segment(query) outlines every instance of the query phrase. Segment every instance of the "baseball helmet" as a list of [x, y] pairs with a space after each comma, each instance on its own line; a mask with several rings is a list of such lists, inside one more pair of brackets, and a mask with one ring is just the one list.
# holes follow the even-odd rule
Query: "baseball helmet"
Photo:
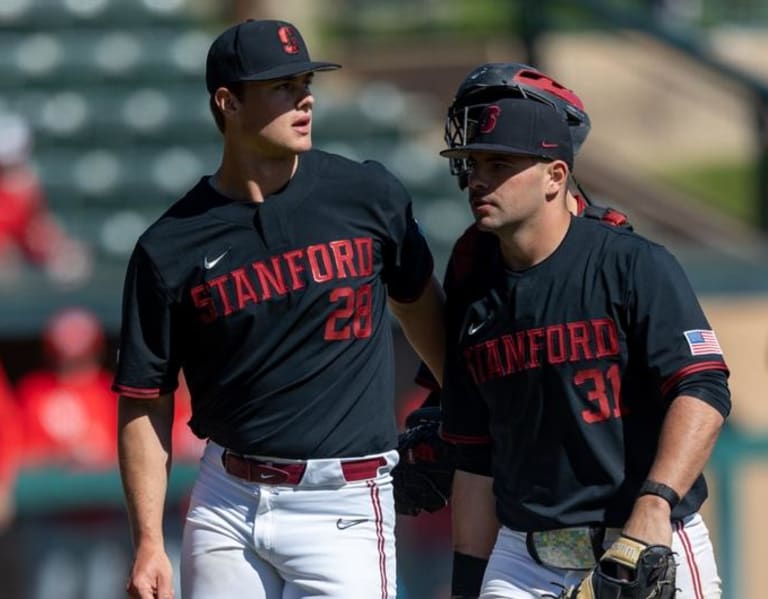
[[[489, 63], [473, 69], [460, 84], [449, 108], [445, 122], [445, 142], [449, 148], [465, 145], [468, 128], [477, 122], [484, 106], [491, 102], [504, 98], [527, 98], [550, 105], [567, 121], [571, 135], [574, 155], [578, 153], [590, 130], [590, 120], [579, 97], [572, 91], [532, 66], [520, 63]], [[456, 158], [450, 160], [451, 173], [459, 177], [459, 184], [462, 189], [466, 187], [467, 166], [465, 160]]]

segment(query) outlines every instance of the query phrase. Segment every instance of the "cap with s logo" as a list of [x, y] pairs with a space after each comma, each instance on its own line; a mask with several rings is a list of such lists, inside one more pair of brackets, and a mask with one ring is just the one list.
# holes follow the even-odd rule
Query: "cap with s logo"
[[288, 22], [275, 20], [248, 20], [226, 30], [216, 38], [209, 49], [206, 65], [206, 86], [211, 95], [219, 87], [239, 81], [260, 81], [285, 78], [315, 71], [333, 70], [341, 67], [336, 63], [312, 61], [305, 43], [298, 29]]
[[441, 151], [441, 155], [450, 158], [466, 159], [471, 152], [487, 152], [538, 157], [550, 160], [563, 160], [568, 164], [569, 168], [573, 168], [573, 145], [568, 125], [565, 120], [555, 109], [543, 103], [521, 98], [506, 98], [486, 105], [476, 120], [468, 124], [465, 145]]

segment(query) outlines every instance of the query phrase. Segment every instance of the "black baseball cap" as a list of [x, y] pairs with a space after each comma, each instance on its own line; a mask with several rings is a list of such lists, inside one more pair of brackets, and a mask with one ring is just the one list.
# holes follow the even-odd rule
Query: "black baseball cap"
[[573, 147], [570, 133], [567, 123], [552, 107], [540, 102], [522, 98], [506, 98], [485, 106], [477, 121], [469, 123], [464, 145], [441, 151], [443, 157], [465, 159], [470, 152], [489, 152], [539, 157], [551, 160], [563, 160], [568, 164], [569, 168], [573, 168]]
[[219, 87], [238, 81], [260, 81], [284, 78], [314, 71], [333, 70], [342, 66], [334, 63], [312, 61], [305, 43], [298, 29], [288, 22], [276, 20], [247, 20], [226, 30], [216, 38], [209, 49], [206, 65], [206, 83], [208, 91], [212, 94]]

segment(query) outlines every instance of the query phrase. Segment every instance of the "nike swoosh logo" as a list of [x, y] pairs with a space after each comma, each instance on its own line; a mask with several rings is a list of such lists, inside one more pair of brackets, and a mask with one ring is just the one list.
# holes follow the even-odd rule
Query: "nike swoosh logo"
[[343, 530], [360, 524], [368, 521], [368, 519], [341, 519], [341, 518], [337, 520], [336, 525], [339, 530]]
[[555, 148], [559, 147], [559, 144], [555, 143], [541, 142], [541, 147], [544, 148]]
[[207, 270], [211, 269], [217, 265], [228, 253], [231, 250], [228, 248], [218, 256], [210, 260], [207, 256], [204, 259], [204, 268]]
[[468, 328], [468, 335], [472, 335], [474, 334], [482, 328], [485, 324], [485, 322], [480, 323], [476, 325], [472, 323]]
[[270, 474], [260, 473], [258, 476], [260, 480], [268, 480], [274, 478], [275, 478], [276, 474]]

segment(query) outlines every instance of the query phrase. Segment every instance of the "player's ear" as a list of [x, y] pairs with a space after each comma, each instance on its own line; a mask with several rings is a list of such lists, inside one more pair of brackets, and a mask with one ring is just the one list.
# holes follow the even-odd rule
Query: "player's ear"
[[555, 160], [547, 164], [547, 172], [546, 191], [548, 195], [558, 195], [563, 189], [567, 187], [569, 179], [569, 170], [567, 164], [561, 160]]
[[223, 115], [231, 114], [237, 111], [239, 108], [240, 103], [236, 96], [228, 89], [224, 87], [219, 87], [214, 94], [214, 102]]

